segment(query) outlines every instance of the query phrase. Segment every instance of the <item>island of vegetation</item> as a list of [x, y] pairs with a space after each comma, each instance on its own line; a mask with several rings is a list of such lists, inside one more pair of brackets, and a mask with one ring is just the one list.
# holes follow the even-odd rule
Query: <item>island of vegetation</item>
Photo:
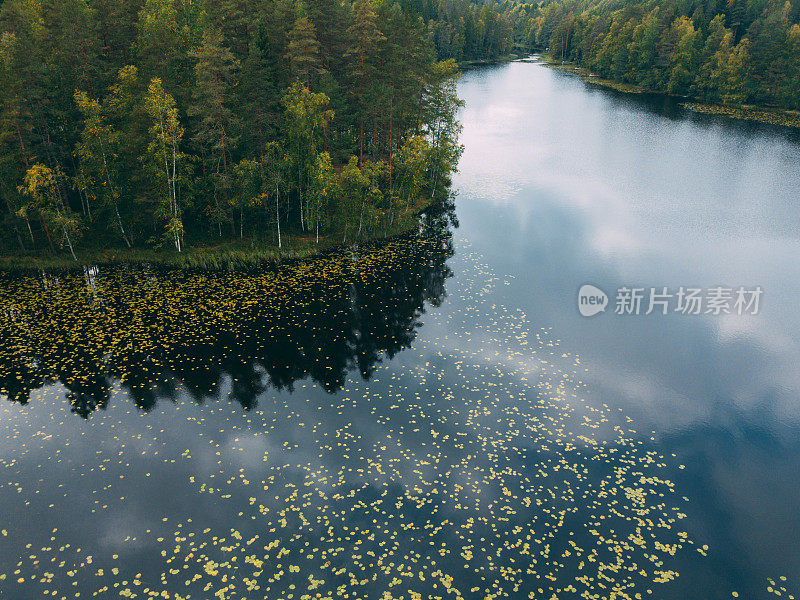
[[448, 195], [448, 186], [459, 157], [455, 60], [439, 61], [427, 24], [413, 8], [378, 0], [181, 0], [6, 0], [0, 8], [0, 248], [4, 265], [42, 265], [113, 258], [175, 261], [190, 249], [212, 258], [215, 251], [265, 258], [306, 255], [321, 247], [385, 236], [408, 228], [421, 207]]

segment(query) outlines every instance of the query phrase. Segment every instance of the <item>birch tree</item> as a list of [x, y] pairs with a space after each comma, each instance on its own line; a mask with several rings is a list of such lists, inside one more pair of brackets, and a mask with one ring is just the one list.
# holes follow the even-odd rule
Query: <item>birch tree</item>
[[182, 219], [182, 199], [179, 194], [179, 164], [186, 158], [180, 151], [180, 145], [185, 131], [180, 123], [174, 98], [164, 90], [161, 79], [155, 78], [150, 82], [145, 99], [146, 109], [153, 123], [150, 129], [150, 143], [148, 148], [153, 168], [160, 176], [159, 195], [159, 213], [166, 221], [166, 234], [178, 252], [183, 250], [184, 229]]

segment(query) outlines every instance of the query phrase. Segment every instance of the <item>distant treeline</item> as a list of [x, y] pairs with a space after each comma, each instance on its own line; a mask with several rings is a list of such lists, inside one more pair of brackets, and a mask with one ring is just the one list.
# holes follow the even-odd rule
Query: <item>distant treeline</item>
[[755, 103], [793, 109], [800, 108], [800, 2], [768, 0], [687, 1], [669, 0], [641, 1], [591, 4], [573, 3], [553, 3], [544, 8], [537, 30], [536, 44], [546, 45], [553, 56], [574, 60], [604, 76], [651, 89], [713, 101], [732, 103]]
[[403, 5], [421, 14], [427, 21], [440, 58], [458, 60], [489, 60], [514, 52], [546, 51], [555, 58], [574, 61], [604, 77], [650, 89], [717, 102], [761, 104], [800, 110], [800, 0], [570, 0], [529, 3], [511, 1], [479, 3], [466, 0], [403, 0]]
[[88, 248], [163, 246], [179, 250], [192, 241], [258, 236], [279, 245], [286, 232], [317, 238], [327, 234], [348, 241], [395, 229], [423, 199], [444, 195], [459, 154], [453, 62], [438, 62], [429, 29], [419, 14], [387, 0], [5, 0], [0, 7], [0, 250], [7, 252], [48, 253]]
[[516, 27], [517, 24], [523, 28], [528, 26], [528, 16], [539, 9], [534, 5], [525, 5], [515, 2], [491, 3], [476, 2], [475, 0], [399, 0], [401, 5], [408, 11], [422, 16], [428, 26], [429, 34], [434, 43], [440, 60], [452, 59], [458, 62], [483, 61], [490, 61], [505, 57], [512, 53], [515, 40], [520, 41], [525, 35], [525, 31]]

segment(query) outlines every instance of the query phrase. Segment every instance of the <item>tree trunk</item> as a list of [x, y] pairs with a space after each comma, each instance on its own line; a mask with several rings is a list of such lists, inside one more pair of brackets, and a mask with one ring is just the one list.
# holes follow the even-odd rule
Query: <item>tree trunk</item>
[[14, 229], [21, 249], [24, 253], [25, 252], [25, 248], [22, 239], [22, 237], [17, 226], [15, 225], [14, 224]]
[[393, 174], [392, 166], [393, 150], [392, 146], [393, 138], [393, 98], [390, 98], [389, 115], [389, 127], [388, 150], [388, 168], [389, 188], [390, 196], [393, 190], [393, 182], [392, 178]]
[[74, 261], [77, 262], [77, 258], [74, 251], [72, 243], [67, 230], [66, 226], [62, 225], [62, 230], [68, 246]]
[[357, 234], [358, 239], [362, 238], [361, 237], [362, 227], [363, 223], [364, 201], [363, 197], [362, 195], [360, 210], [359, 222], [359, 226]]
[[51, 235], [45, 219], [43, 218], [42, 217], [41, 221], [46, 234], [47, 239], [50, 247], [51, 253], [55, 253], [54, 245], [53, 244]]
[[29, 218], [28, 218], [26, 214], [25, 219], [25, 221], [28, 229], [32, 244], [32, 245], [35, 250], [35, 239], [32, 230]]
[[[101, 140], [98, 138], [101, 146], [101, 150], [106, 178], [108, 182], [112, 197], [112, 201], [119, 230], [128, 248], [131, 248], [131, 244], [127, 237], [126, 233], [124, 229], [118, 207], [113, 185], [107, 165], [106, 156]], [[89, 216], [91, 221], [91, 212]], [[88, 205], [88, 198], [87, 200], [87, 207]]]
[[364, 129], [363, 108], [360, 114], [360, 128], [359, 151], [359, 168], [363, 167], [363, 162], [364, 148], [363, 150], [364, 142]]
[[[171, 184], [172, 192], [173, 214], [176, 221], [180, 221], [177, 202], [176, 176], [177, 150], [173, 140], [172, 149], [172, 179]], [[182, 253], [182, 233], [176, 229], [175, 234], [177, 251]]]
[[[81, 203], [81, 207], [83, 216], [86, 217], [87, 215], [86, 204], [85, 195], [82, 189], [81, 190], [79, 186], [78, 190], [79, 196]], [[91, 217], [90, 219], [90, 223], [92, 221]]]
[[301, 230], [305, 232], [305, 225], [303, 217], [303, 203], [302, 180], [302, 173], [300, 167], [298, 163], [298, 183], [299, 205]]
[[279, 200], [279, 186], [276, 178], [276, 212], [277, 234], [278, 246], [279, 250], [282, 246], [281, 239], [280, 223]]
[[128, 238], [124, 229], [119, 211], [115, 200], [114, 204], [115, 212], [118, 225], [122, 236], [128, 248], [131, 248], [131, 244]]

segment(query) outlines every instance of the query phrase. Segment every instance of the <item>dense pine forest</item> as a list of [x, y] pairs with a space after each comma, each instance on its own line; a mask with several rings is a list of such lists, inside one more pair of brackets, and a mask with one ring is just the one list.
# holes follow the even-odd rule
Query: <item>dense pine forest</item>
[[83, 249], [152, 247], [180, 251], [197, 244], [213, 244], [244, 238], [281, 246], [291, 237], [312, 245], [322, 238], [348, 242], [398, 230], [425, 201], [445, 194], [460, 152], [453, 61], [438, 62], [429, 29], [419, 13], [395, 3], [374, 0], [5, 0], [0, 7], [0, 246], [5, 253], [75, 255]]
[[425, 16], [440, 59], [452, 58], [458, 61], [489, 60], [514, 52], [547, 51], [553, 58], [575, 62], [604, 77], [651, 90], [689, 96], [713, 102], [761, 104], [800, 110], [800, 0], [568, 0], [527, 3], [509, 1], [478, 4], [465, 0], [402, 0], [405, 7]]

